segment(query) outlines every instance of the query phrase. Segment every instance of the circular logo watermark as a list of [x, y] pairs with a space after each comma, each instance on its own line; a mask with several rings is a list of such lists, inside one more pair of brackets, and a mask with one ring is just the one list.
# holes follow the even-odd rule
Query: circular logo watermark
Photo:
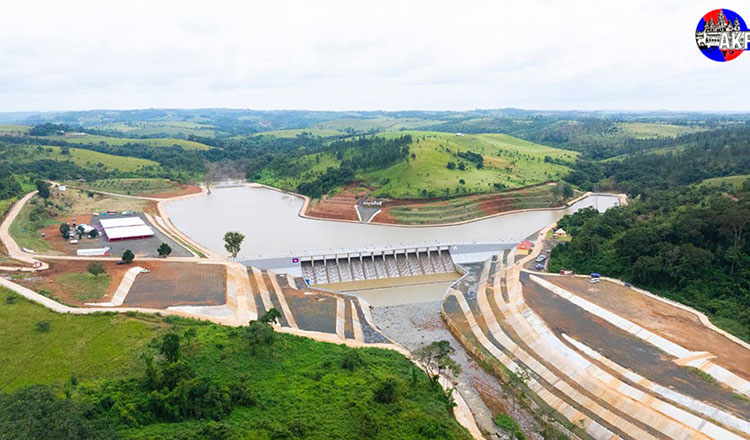
[[728, 9], [717, 9], [707, 13], [699, 20], [696, 30], [696, 42], [702, 54], [714, 61], [723, 62], [735, 59], [745, 50], [750, 48], [750, 35], [745, 22], [739, 14]]

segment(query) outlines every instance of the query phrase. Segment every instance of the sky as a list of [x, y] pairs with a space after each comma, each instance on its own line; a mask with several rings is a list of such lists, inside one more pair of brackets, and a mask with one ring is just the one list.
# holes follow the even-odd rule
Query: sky
[[705, 12], [721, 7], [732, 9], [750, 22], [750, 4], [746, 1], [656, 1], [630, 0], [617, 2], [528, 0], [460, 1], [358, 0], [336, 1], [167, 1], [163, 0], [93, 1], [26, 0], [6, 2], [0, 15], [0, 111], [32, 111], [161, 108], [220, 108], [339, 110], [462, 110], [512, 107], [529, 109], [750, 111], [750, 52], [726, 64], [709, 60], [700, 53], [693, 38], [696, 25]]

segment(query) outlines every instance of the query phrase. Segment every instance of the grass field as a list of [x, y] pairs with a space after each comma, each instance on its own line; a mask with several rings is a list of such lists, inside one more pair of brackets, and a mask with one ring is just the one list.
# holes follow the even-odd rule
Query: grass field
[[397, 118], [381, 116], [383, 117], [365, 118], [344, 118], [327, 121], [316, 124], [315, 127], [323, 129], [344, 130], [348, 129], [358, 131], [381, 130], [393, 130], [412, 129], [437, 124], [441, 121], [437, 121], [414, 118]]
[[298, 129], [276, 130], [257, 133], [253, 136], [270, 136], [278, 138], [294, 138], [301, 134], [306, 133], [313, 136], [328, 137], [340, 135], [345, 132], [333, 129], [328, 129], [308, 128], [306, 129]]
[[67, 182], [72, 186], [79, 188], [126, 195], [152, 194], [165, 193], [178, 189], [178, 184], [167, 179], [157, 178], [123, 178], [121, 179], [105, 179], [88, 182]]
[[627, 122], [629, 123], [618, 123], [617, 126], [620, 131], [635, 139], [645, 139], [665, 137], [675, 137], [684, 134], [693, 133], [706, 130], [702, 128], [683, 125], [679, 125], [652, 123]]
[[97, 277], [87, 272], [72, 272], [57, 276], [55, 280], [62, 290], [73, 292], [73, 296], [80, 301], [90, 301], [100, 299], [110, 283], [110, 278], [108, 274], [102, 274]]
[[[406, 133], [411, 134], [415, 139], [409, 150], [417, 156], [414, 160], [399, 163], [383, 170], [364, 173], [358, 176], [368, 185], [379, 188], [374, 195], [401, 198], [438, 197], [492, 192], [497, 190], [493, 184], [501, 184], [510, 189], [561, 178], [568, 170], [568, 166], [545, 162], [545, 157], [572, 163], [578, 153], [544, 146], [501, 134], [486, 134], [458, 136], [454, 134], [414, 131], [408, 132], [387, 133], [383, 136], [397, 136]], [[483, 155], [484, 167], [480, 169], [464, 159], [458, 158], [456, 153], [470, 151]], [[449, 170], [446, 166], [448, 162], [465, 163], [466, 170]]]
[[[242, 330], [193, 321], [143, 316], [104, 315], [80, 316], [53, 313], [18, 296], [9, 304], [6, 298], [11, 294], [6, 290], [0, 290], [0, 391], [10, 392], [32, 384], [54, 385], [60, 394], [64, 387], [75, 402], [90, 390], [101, 390], [107, 386], [116, 401], [128, 401], [133, 386], [114, 386], [113, 379], [133, 379], [143, 377], [145, 369], [140, 353], [157, 354], [160, 336], [168, 331], [184, 335], [189, 329], [194, 335], [188, 340], [181, 336], [181, 357], [199, 376], [226, 383], [245, 383], [257, 404], [238, 407], [219, 423], [225, 432], [224, 439], [265, 439], [280, 438], [335, 439], [372, 438], [385, 439], [470, 439], [448, 411], [441, 391], [430, 385], [427, 376], [402, 355], [394, 351], [370, 348], [357, 349], [279, 333], [272, 346], [262, 346], [253, 355]], [[192, 418], [186, 421], [170, 423], [147, 420], [129, 425], [117, 424], [118, 437], [126, 439], [193, 438], [199, 430], [215, 422], [205, 419]], [[392, 403], [379, 403], [374, 400], [374, 390], [389, 377], [396, 388]], [[360, 353], [353, 369], [342, 368], [342, 358], [354, 352]], [[123, 408], [124, 414], [116, 404], [110, 411], [114, 421], [119, 415], [137, 413], [137, 408]], [[39, 331], [36, 324], [42, 321], [49, 321], [49, 332]], [[71, 374], [78, 378], [79, 386], [70, 387]]]
[[114, 169], [126, 172], [133, 172], [145, 167], [150, 167], [159, 168], [159, 163], [150, 160], [132, 157], [111, 155], [94, 151], [75, 148], [68, 148], [70, 154], [66, 155], [62, 153], [62, 148], [54, 146], [35, 147], [31, 146], [21, 147], [14, 150], [14, 159], [23, 162], [29, 162], [43, 159], [47, 159], [61, 161], [70, 161], [82, 167], [87, 168], [102, 166], [109, 169]]
[[[392, 131], [379, 134], [384, 137], [396, 137], [408, 134], [414, 138], [409, 150], [416, 158], [397, 163], [387, 168], [373, 171], [358, 171], [355, 178], [365, 186], [375, 188], [374, 196], [402, 199], [457, 196], [471, 194], [478, 194], [498, 191], [497, 183], [503, 189], [512, 189], [561, 178], [570, 170], [564, 163], [572, 163], [579, 153], [540, 145], [502, 134], [483, 134], [459, 136], [449, 133], [418, 131]], [[276, 187], [294, 190], [301, 182], [312, 179], [315, 175], [323, 173], [328, 167], [336, 167], [342, 162], [328, 152], [317, 155], [309, 155], [298, 158], [297, 162], [305, 172], [284, 177], [277, 176], [267, 170], [261, 173], [260, 182]], [[484, 161], [484, 167], [479, 169], [471, 162], [456, 155], [468, 151], [481, 155]], [[451, 170], [446, 167], [450, 161], [458, 167]], [[459, 170], [459, 163], [464, 163], [465, 170]]]
[[169, 121], [160, 122], [152, 121], [137, 121], [125, 123], [111, 123], [96, 127], [105, 130], [114, 130], [134, 136], [163, 136], [186, 137], [189, 135], [208, 137], [213, 137], [216, 133], [213, 126], [191, 122]]
[[73, 144], [98, 144], [102, 143], [112, 146], [122, 146], [129, 143], [134, 143], [143, 144], [156, 147], [167, 147], [175, 145], [179, 145], [185, 149], [191, 149], [206, 150], [212, 148], [207, 145], [200, 143], [183, 139], [165, 138], [138, 139], [136, 138], [123, 138], [103, 136], [85, 134], [80, 136], [48, 136], [49, 139], [64, 141]]
[[707, 179], [702, 181], [700, 185], [716, 187], [725, 184], [732, 186], [736, 188], [741, 186], [750, 179], [750, 174], [746, 174], [744, 175], [739, 175], [722, 177]]
[[[160, 319], [130, 318], [120, 315], [79, 316], [54, 313], [0, 287], [0, 366], [0, 392], [6, 393], [31, 384], [61, 384], [70, 380], [71, 374], [75, 374], [80, 380], [110, 378], [129, 373], [140, 364], [137, 355], [148, 342], [165, 326]], [[35, 329], [35, 323], [49, 320], [50, 332], [40, 332]], [[12, 304], [8, 304], [6, 298], [12, 294], [18, 299]]]
[[30, 126], [18, 125], [0, 125], [0, 135], [6, 135], [23, 134], [28, 132], [31, 128]]
[[43, 216], [32, 221], [31, 217], [36, 205], [30, 201], [23, 207], [13, 223], [10, 225], [9, 232], [11, 236], [21, 248], [27, 248], [38, 252], [43, 251], [47, 251], [51, 249], [50, 244], [41, 237], [37, 230], [59, 223], [48, 217]]

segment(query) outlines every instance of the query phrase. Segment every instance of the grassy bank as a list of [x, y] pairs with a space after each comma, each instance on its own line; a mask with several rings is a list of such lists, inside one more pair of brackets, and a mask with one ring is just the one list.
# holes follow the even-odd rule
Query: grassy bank
[[[375, 438], [382, 439], [467, 439], [471, 437], [449, 414], [442, 391], [432, 386], [423, 371], [413, 368], [409, 360], [394, 351], [370, 348], [356, 349], [278, 333], [273, 342], [253, 348], [243, 328], [229, 328], [190, 320], [120, 315], [75, 316], [56, 314], [18, 297], [9, 305], [7, 290], [0, 290], [0, 361], [5, 366], [0, 372], [0, 390], [6, 394], [32, 384], [50, 385], [61, 396], [63, 389], [79, 405], [96, 402], [95, 412], [103, 417], [120, 438], [159, 438], [182, 439], [209, 438], [209, 433], [221, 432], [221, 439], [259, 439], [282, 438], [331, 439]], [[170, 377], [191, 375], [197, 378], [184, 384], [194, 384], [200, 379], [212, 384], [242, 384], [244, 398], [219, 420], [193, 415], [166, 422], [164, 415], [154, 416], [147, 402], [155, 398], [144, 388], [146, 367], [140, 353], [155, 357], [158, 371], [172, 367], [172, 374], [158, 373], [168, 382]], [[166, 333], [180, 335], [179, 363], [168, 366], [159, 351]], [[48, 321], [48, 330], [43, 332], [37, 322]], [[204, 394], [197, 400], [210, 398]]]
[[[527, 186], [561, 178], [569, 172], [569, 166], [577, 157], [578, 153], [545, 146], [502, 134], [458, 134], [424, 131], [395, 131], [377, 134], [381, 137], [395, 138], [410, 134], [413, 140], [409, 146], [408, 160], [403, 160], [381, 169], [374, 169], [366, 164], [359, 164], [353, 179], [372, 189], [374, 196], [401, 199], [449, 197], [471, 194], [483, 194]], [[299, 156], [290, 161], [290, 167], [305, 170], [299, 173], [287, 174], [266, 169], [260, 173], [259, 181], [271, 186], [294, 190], [303, 182], [309, 181], [322, 174], [330, 167], [337, 168], [343, 163], [356, 159], [352, 150], [343, 154], [327, 151], [319, 153]]]
[[[54, 313], [43, 307], [32, 303], [6, 289], [0, 289], [0, 363], [4, 366], [0, 370], [0, 392], [7, 393], [32, 384], [61, 385], [70, 380], [71, 374], [75, 374], [80, 380], [89, 380], [118, 377], [129, 372], [139, 364], [136, 354], [166, 326], [160, 319], [131, 318], [121, 315], [78, 316]], [[36, 324], [45, 321], [49, 323], [49, 332], [37, 331]], [[8, 304], [8, 295], [16, 299]]]
[[25, 163], [37, 161], [43, 159], [59, 161], [70, 161], [84, 168], [101, 167], [112, 170], [118, 170], [124, 172], [134, 172], [147, 167], [159, 168], [159, 164], [153, 161], [134, 157], [118, 156], [77, 148], [68, 148], [65, 154], [63, 147], [51, 146], [38, 147], [34, 146], [24, 146], [13, 150], [13, 161], [21, 163]]
[[122, 146], [128, 144], [141, 144], [156, 147], [167, 147], [177, 145], [185, 149], [189, 149], [206, 150], [211, 148], [208, 145], [183, 139], [167, 138], [153, 138], [149, 139], [131, 138], [122, 138], [87, 134], [79, 136], [50, 136], [49, 139], [64, 141], [73, 144], [99, 144], [101, 143], [113, 146]]
[[104, 179], [88, 182], [69, 182], [69, 184], [78, 188], [127, 195], [145, 195], [170, 192], [179, 189], [179, 184], [170, 180], [161, 178], [121, 178], [119, 179]]

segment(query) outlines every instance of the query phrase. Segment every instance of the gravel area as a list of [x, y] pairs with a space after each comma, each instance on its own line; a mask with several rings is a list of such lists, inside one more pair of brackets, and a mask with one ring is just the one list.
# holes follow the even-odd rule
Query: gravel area
[[[498, 379], [488, 373], [469, 356], [462, 346], [452, 335], [443, 322], [440, 315], [441, 300], [425, 303], [378, 307], [373, 310], [374, 321], [385, 335], [410, 350], [414, 350], [433, 341], [448, 340], [456, 351], [453, 357], [462, 366], [462, 371], [457, 380], [456, 387], [467, 402], [475, 417], [478, 425], [489, 439], [504, 439], [508, 436], [498, 429], [492, 420], [494, 414], [505, 411], [518, 420], [525, 431], [535, 431], [536, 423], [532, 415], [515, 403], [511, 395], [504, 391]], [[532, 434], [526, 438], [542, 440], [542, 437]]]

